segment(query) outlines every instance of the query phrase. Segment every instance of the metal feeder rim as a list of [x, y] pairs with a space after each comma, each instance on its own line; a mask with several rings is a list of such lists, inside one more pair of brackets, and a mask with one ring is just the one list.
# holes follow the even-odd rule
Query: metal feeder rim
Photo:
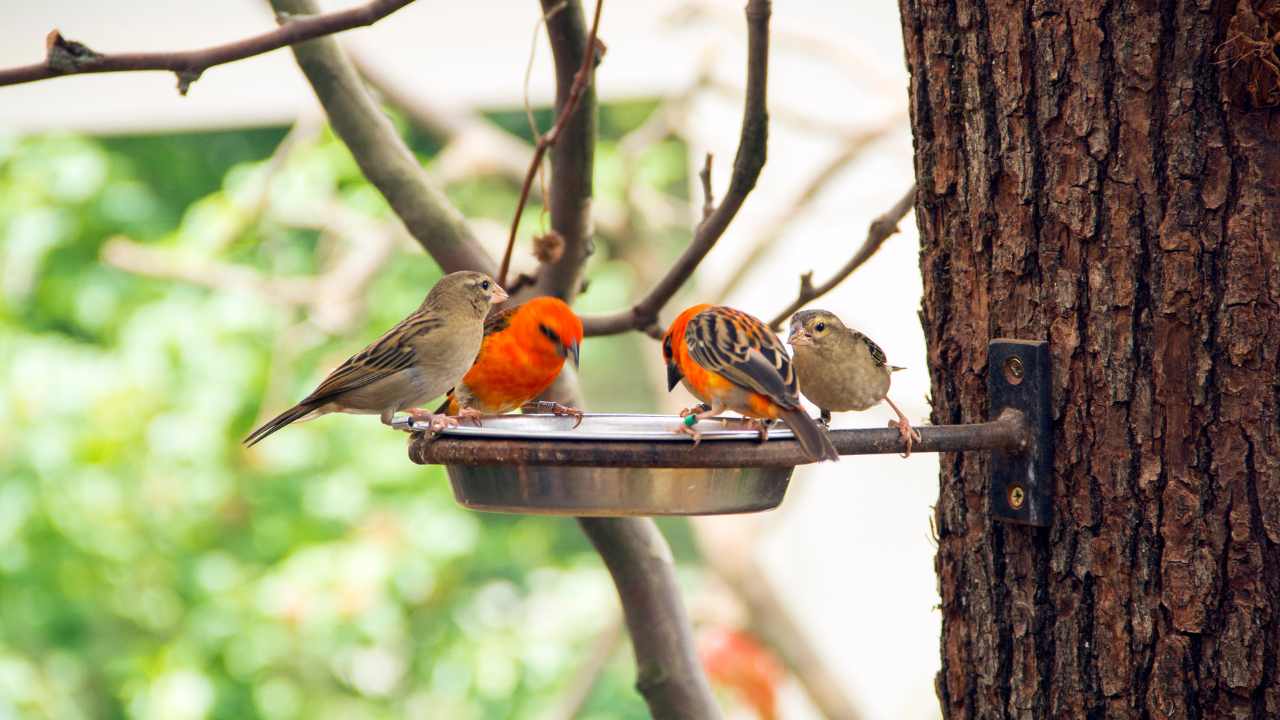
[[[682, 419], [677, 416], [642, 416], [670, 424], [672, 440], [657, 442], [652, 438], [601, 440], [578, 440], [547, 438], [478, 437], [473, 433], [460, 434], [447, 431], [434, 437], [416, 431], [409, 442], [409, 456], [414, 463], [470, 466], [485, 465], [536, 465], [540, 466], [668, 468], [752, 467], [791, 467], [811, 462], [786, 429], [771, 430], [768, 442], [760, 443], [755, 437], [705, 440], [698, 446], [674, 430]], [[913, 445], [912, 453], [951, 452], [978, 450], [1000, 450], [1021, 454], [1029, 444], [1030, 428], [1022, 412], [1010, 408], [993, 421], [969, 424], [917, 427], [922, 440]], [[836, 429], [828, 432], [840, 455], [893, 454], [902, 452], [902, 441], [896, 428], [875, 429]]]

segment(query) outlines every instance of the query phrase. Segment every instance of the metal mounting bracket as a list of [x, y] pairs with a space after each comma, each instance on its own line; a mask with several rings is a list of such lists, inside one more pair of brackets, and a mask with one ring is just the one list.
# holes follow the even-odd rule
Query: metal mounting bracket
[[1050, 397], [1051, 381], [1048, 342], [995, 338], [988, 345], [988, 397], [990, 405], [990, 417], [994, 419], [1011, 410], [1021, 413], [1027, 436], [1019, 449], [997, 449], [992, 452], [990, 471], [990, 511], [996, 520], [1040, 527], [1049, 527], [1052, 517], [1053, 445]]

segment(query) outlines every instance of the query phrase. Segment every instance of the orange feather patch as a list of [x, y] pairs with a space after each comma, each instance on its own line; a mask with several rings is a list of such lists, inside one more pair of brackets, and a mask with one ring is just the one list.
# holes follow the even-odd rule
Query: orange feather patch
[[478, 356], [457, 390], [450, 396], [448, 413], [456, 415], [459, 409], [459, 395], [470, 399], [469, 406], [487, 414], [497, 414], [509, 412], [536, 398], [548, 389], [562, 370], [566, 357], [582, 341], [583, 331], [581, 321], [563, 301], [550, 297], [538, 297], [490, 319]]
[[[686, 388], [700, 400], [710, 404], [723, 406], [747, 416], [765, 419], [777, 419], [782, 409], [766, 395], [746, 390], [723, 375], [705, 368], [691, 357], [685, 336], [689, 321], [698, 314], [713, 307], [709, 304], [699, 304], [686, 309], [674, 320], [663, 342], [669, 342], [672, 352], [672, 358], [685, 381]], [[746, 407], [732, 401], [734, 397], [740, 398], [746, 393]]]

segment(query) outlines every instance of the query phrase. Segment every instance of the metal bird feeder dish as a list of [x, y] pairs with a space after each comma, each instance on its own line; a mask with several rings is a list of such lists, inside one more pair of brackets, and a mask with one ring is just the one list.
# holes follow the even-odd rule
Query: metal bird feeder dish
[[[545, 414], [483, 417], [481, 428], [467, 425], [442, 431], [435, 439], [416, 434], [409, 453], [416, 463], [445, 463], [457, 502], [469, 508], [489, 511], [586, 516], [723, 514], [761, 511], [775, 508], [785, 495], [795, 462], [744, 466], [759, 436], [738, 417], [702, 421], [702, 445], [695, 449], [690, 437], [676, 432], [682, 418], [673, 416], [587, 413], [575, 429], [576, 418]], [[743, 459], [716, 464], [694, 462], [714, 446], [716, 457], [732, 447]], [[792, 438], [790, 432], [781, 428], [771, 433], [770, 440]]]
[[[689, 436], [677, 432], [683, 418], [671, 415], [587, 414], [575, 428], [575, 417], [535, 414], [484, 417], [481, 424], [446, 429], [433, 438], [419, 431], [412, 436], [408, 455], [417, 464], [445, 464], [457, 502], [469, 508], [484, 511], [582, 516], [659, 515], [703, 515], [765, 511], [781, 504], [795, 466], [810, 462], [791, 433], [782, 424], [771, 429], [766, 443], [741, 418], [713, 418], [698, 423], [703, 440], [696, 447]], [[990, 422], [918, 427], [922, 440], [913, 445], [913, 452], [991, 451], [991, 512], [997, 519], [1037, 526], [1049, 524], [1051, 448], [1047, 346], [1040, 342], [995, 340], [989, 350]], [[829, 436], [840, 455], [899, 453], [903, 448], [897, 429], [832, 429]]]

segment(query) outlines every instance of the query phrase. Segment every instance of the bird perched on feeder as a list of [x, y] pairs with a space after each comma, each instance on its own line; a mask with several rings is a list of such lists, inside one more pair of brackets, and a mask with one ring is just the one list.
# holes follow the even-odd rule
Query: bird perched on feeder
[[904, 368], [889, 365], [881, 348], [865, 335], [844, 325], [840, 319], [830, 312], [816, 309], [797, 312], [791, 320], [789, 342], [794, 349], [793, 361], [801, 392], [820, 409], [823, 422], [829, 422], [833, 411], [863, 411], [884, 399], [899, 417], [889, 424], [899, 430], [905, 447], [904, 457], [909, 456], [913, 442], [921, 441], [919, 433], [912, 428], [906, 416], [887, 395], [890, 385], [891, 373]]
[[[556, 297], [544, 296], [492, 314], [485, 322], [483, 342], [474, 363], [437, 412], [477, 419], [484, 414], [501, 414], [520, 408], [535, 409], [531, 402], [550, 387], [569, 358], [577, 368], [583, 332], [582, 322], [566, 303]], [[554, 414], [575, 416], [581, 422], [582, 411], [550, 402], [547, 406]]]
[[458, 424], [457, 420], [418, 409], [418, 405], [440, 395], [456, 385], [473, 362], [481, 346], [484, 320], [490, 305], [507, 300], [507, 293], [486, 274], [463, 270], [446, 275], [435, 284], [417, 310], [329, 374], [313, 392], [296, 405], [252, 432], [244, 441], [249, 447], [290, 423], [336, 412], [379, 415], [382, 422], [390, 426], [394, 412], [407, 410], [412, 419], [427, 422], [432, 430]]
[[838, 454], [825, 432], [801, 407], [790, 359], [782, 342], [758, 318], [729, 307], [700, 304], [686, 309], [673, 322], [664, 337], [662, 346], [670, 391], [679, 381], [706, 406], [702, 410], [686, 410], [680, 430], [693, 436], [696, 444], [700, 436], [694, 426], [698, 421], [729, 409], [750, 418], [759, 430], [762, 442], [767, 439], [768, 421], [780, 418], [786, 422], [808, 456], [814, 460], [838, 460]]

